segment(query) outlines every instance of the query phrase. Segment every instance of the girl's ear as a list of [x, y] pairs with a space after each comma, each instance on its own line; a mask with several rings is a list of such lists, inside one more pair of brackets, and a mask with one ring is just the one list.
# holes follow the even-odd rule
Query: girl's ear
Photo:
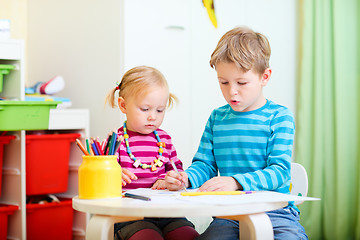
[[122, 112], [122, 113], [126, 114], [126, 103], [124, 98], [123, 97], [119, 97], [118, 100], [118, 105], [120, 109]]
[[266, 86], [270, 79], [272, 73], [272, 69], [268, 68], [267, 68], [262, 75], [261, 82], [262, 80], [262, 86]]

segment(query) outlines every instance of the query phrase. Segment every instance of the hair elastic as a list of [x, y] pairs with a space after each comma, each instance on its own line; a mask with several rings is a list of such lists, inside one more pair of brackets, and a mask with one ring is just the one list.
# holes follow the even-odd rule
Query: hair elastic
[[120, 88], [121, 82], [116, 82], [116, 90], [120, 90]]

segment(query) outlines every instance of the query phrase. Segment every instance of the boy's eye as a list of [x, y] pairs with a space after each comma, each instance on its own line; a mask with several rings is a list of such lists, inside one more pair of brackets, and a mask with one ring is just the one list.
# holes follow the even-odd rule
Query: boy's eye
[[156, 111], [160, 113], [164, 111], [164, 109], [158, 109], [158, 110]]
[[238, 82], [239, 85], [246, 85], [248, 83], [246, 82]]
[[140, 108], [142, 112], [143, 111], [148, 111], [148, 108]]
[[229, 83], [227, 82], [220, 82], [221, 85], [225, 85]]

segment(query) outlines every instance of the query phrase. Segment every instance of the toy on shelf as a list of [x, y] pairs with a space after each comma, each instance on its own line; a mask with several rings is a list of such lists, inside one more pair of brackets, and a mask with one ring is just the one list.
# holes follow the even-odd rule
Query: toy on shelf
[[34, 86], [27, 88], [25, 88], [25, 94], [26, 92], [25, 100], [28, 101], [57, 101], [61, 102], [61, 103], [57, 105], [57, 109], [71, 107], [72, 103], [70, 99], [62, 97], [53, 96], [53, 94], [55, 94], [63, 90], [65, 86], [65, 82], [63, 77], [61, 76], [55, 76], [55, 77], [46, 82], [39, 82], [34, 85]]
[[25, 88], [25, 93], [28, 94], [34, 94], [36, 93], [41, 94], [52, 95], [57, 93], [63, 90], [65, 86], [65, 82], [63, 77], [61, 76], [56, 76], [46, 82], [37, 82], [34, 86], [27, 88]]

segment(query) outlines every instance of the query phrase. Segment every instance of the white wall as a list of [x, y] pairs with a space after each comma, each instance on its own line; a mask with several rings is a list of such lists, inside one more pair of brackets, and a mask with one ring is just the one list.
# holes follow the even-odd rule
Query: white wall
[[215, 8], [219, 27], [215, 30], [210, 23], [202, 6], [200, 1], [192, 1], [193, 5], [192, 18], [193, 22], [192, 31], [192, 83], [193, 89], [201, 89], [205, 86], [209, 86], [209, 90], [194, 93], [192, 101], [193, 114], [199, 115], [199, 118], [194, 119], [193, 130], [198, 136], [198, 131], [204, 124], [204, 119], [207, 118], [210, 112], [214, 107], [223, 103], [223, 98], [217, 83], [216, 72], [209, 65], [210, 55], [215, 48], [218, 41], [223, 34], [235, 26], [244, 25], [248, 26], [256, 31], [263, 33], [269, 39], [272, 50], [272, 54], [270, 60], [270, 67], [274, 70], [269, 84], [264, 89], [266, 97], [295, 111], [295, 84], [296, 30], [296, 0], [223, 0], [221, 1], [215, 1]]
[[217, 82], [216, 73], [209, 65], [210, 56], [220, 38], [225, 32], [238, 25], [246, 25], [266, 35], [269, 39], [272, 49], [272, 56], [269, 62], [274, 71], [270, 83], [265, 89], [265, 95], [269, 98], [278, 103], [288, 106], [291, 110], [295, 111], [295, 59], [296, 27], [295, 0], [229, 0], [215, 1], [215, 6], [218, 23], [218, 30], [212, 26], [201, 1], [184, 1], [180, 2], [173, 0], [124, 0], [124, 66], [126, 70], [134, 66], [144, 64], [156, 67], [165, 74], [171, 89], [180, 99], [180, 104], [167, 113], [162, 128], [169, 132], [177, 149], [179, 155], [186, 167], [190, 164], [193, 156], [197, 149], [206, 122], [211, 112], [215, 108], [225, 104]]
[[73, 107], [91, 109], [91, 135], [104, 137], [109, 130], [121, 125], [124, 118], [118, 109], [103, 108], [103, 101], [106, 94], [121, 77], [122, 72], [137, 65], [150, 65], [159, 68], [168, 79], [171, 91], [179, 97], [180, 103], [167, 113], [162, 128], [170, 133], [179, 155], [187, 167], [190, 163], [193, 155], [197, 149], [204, 126], [212, 109], [225, 104], [217, 83], [216, 73], [209, 65], [210, 56], [220, 38], [225, 32], [238, 25], [246, 25], [266, 35], [269, 39], [272, 49], [270, 64], [273, 69], [271, 81], [265, 89], [266, 96], [278, 103], [288, 106], [291, 110], [295, 111], [296, 0], [224, 0], [214, 1], [219, 28], [215, 29], [211, 24], [201, 0], [186, 0], [182, 1], [168, 0], [109, 0], [105, 1], [95, 0], [90, 1], [80, 0], [74, 1], [36, 0], [28, 3], [28, 62], [29, 82], [45, 81], [57, 74], [63, 75], [66, 81], [66, 89], [58, 95], [68, 97], [73, 100]]
[[171, 110], [166, 113], [164, 121], [161, 127], [171, 135], [180, 159], [186, 162], [186, 167], [190, 162], [193, 154], [192, 147], [193, 145], [191, 128], [192, 120], [191, 108], [192, 100], [191, 50], [191, 17], [190, 13], [191, 9], [190, 1], [184, 1], [180, 2], [173, 0], [155, 0], [151, 1], [145, 0], [124, 0], [124, 69], [127, 70], [138, 65], [148, 65], [158, 68], [165, 76], [169, 84], [170, 91], [178, 97], [179, 101]]
[[66, 83], [65, 89], [57, 95], [61, 97], [66, 97], [72, 100], [73, 108], [90, 108], [90, 132], [92, 136], [105, 137], [110, 130], [118, 126], [120, 117], [119, 111], [104, 107], [104, 98], [107, 93], [121, 77], [121, 55], [120, 51], [121, 41], [121, 15], [120, 0], [108, 0], [104, 1], [98, 0], [65, 0], [61, 1], [53, 0], [37, 0], [28, 2], [28, 27], [27, 58], [28, 86], [40, 81], [47, 81], [56, 75], [62, 75]]

